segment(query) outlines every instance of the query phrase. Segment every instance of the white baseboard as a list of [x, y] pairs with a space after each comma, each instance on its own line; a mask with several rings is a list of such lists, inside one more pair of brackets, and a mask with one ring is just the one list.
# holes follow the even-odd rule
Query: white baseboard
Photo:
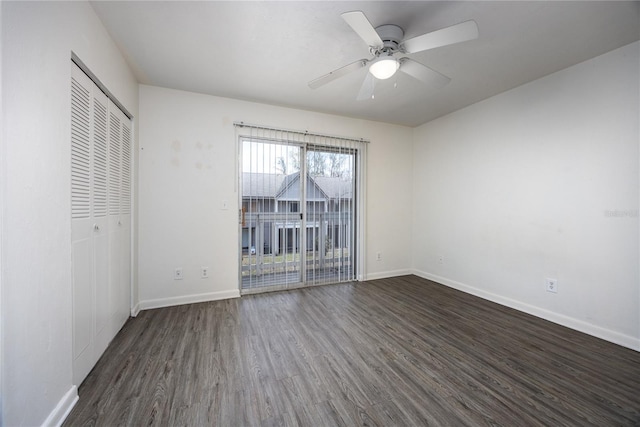
[[365, 280], [374, 280], [387, 278], [413, 274], [412, 270], [405, 269], [401, 270], [388, 271], [375, 273], [367, 273]]
[[195, 303], [213, 301], [240, 297], [240, 293], [238, 289], [231, 291], [223, 291], [199, 294], [195, 294], [173, 297], [140, 301], [138, 304], [138, 311], [172, 306]]
[[42, 427], [60, 427], [79, 399], [77, 391], [77, 388], [74, 384], [67, 393], [63, 396], [54, 409], [43, 423]]
[[464, 292], [535, 316], [552, 322], [587, 334], [631, 349], [636, 351], [640, 351], [640, 337], [637, 338], [591, 324], [578, 319], [554, 312], [489, 292], [443, 277], [422, 271], [414, 270], [412, 274]]
[[135, 306], [131, 308], [131, 317], [137, 317], [140, 311], [140, 303], [138, 303], [134, 305]]

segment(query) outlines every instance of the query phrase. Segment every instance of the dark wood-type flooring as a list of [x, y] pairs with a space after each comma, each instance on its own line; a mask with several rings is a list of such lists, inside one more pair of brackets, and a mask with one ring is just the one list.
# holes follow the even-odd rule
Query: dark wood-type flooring
[[295, 425], [318, 426], [347, 425], [393, 425], [612, 426], [640, 424], [640, 353], [595, 338], [411, 275], [356, 284], [334, 285], [145, 311], [127, 322], [78, 391], [81, 398], [64, 425], [128, 425], [209, 426]]

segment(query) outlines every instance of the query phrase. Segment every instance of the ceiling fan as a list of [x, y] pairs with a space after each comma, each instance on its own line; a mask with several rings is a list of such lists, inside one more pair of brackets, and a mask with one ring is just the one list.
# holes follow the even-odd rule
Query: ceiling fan
[[375, 79], [384, 80], [394, 75], [398, 70], [434, 88], [440, 88], [449, 83], [450, 78], [422, 64], [402, 55], [414, 53], [479, 38], [478, 27], [475, 21], [471, 20], [405, 40], [403, 40], [404, 31], [401, 27], [391, 24], [373, 27], [363, 12], [359, 11], [344, 12], [341, 16], [352, 29], [367, 43], [372, 59], [362, 59], [340, 68], [313, 80], [308, 83], [310, 89], [316, 89], [334, 80], [369, 65], [369, 70], [358, 95], [358, 100], [373, 98]]

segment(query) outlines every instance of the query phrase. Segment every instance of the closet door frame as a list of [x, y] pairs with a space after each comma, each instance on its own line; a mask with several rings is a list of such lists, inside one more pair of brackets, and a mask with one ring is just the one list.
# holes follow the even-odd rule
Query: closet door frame
[[71, 74], [71, 202], [72, 276], [72, 349], [73, 383], [79, 386], [131, 313], [132, 280], [131, 276], [132, 254], [131, 218], [132, 124], [129, 116], [95, 78], [83, 65], [72, 56]]

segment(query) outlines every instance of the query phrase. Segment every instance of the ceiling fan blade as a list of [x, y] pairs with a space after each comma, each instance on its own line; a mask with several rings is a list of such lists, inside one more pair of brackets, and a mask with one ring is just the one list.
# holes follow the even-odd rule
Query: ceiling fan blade
[[401, 47], [407, 53], [414, 53], [435, 48], [470, 40], [477, 39], [479, 35], [478, 27], [475, 21], [471, 20], [448, 27], [428, 33], [406, 40], [401, 43]]
[[442, 88], [450, 82], [450, 78], [422, 64], [407, 58], [402, 58], [399, 70], [424, 83], [433, 88]]
[[375, 86], [375, 77], [370, 73], [368, 71], [356, 99], [359, 101], [367, 100], [373, 98]]
[[377, 47], [383, 47], [383, 41], [362, 11], [352, 11], [350, 12], [346, 12], [341, 15], [342, 17], [347, 23], [365, 42], [368, 46]]
[[368, 60], [366, 59], [362, 59], [357, 61], [326, 74], [309, 82], [308, 85], [311, 89], [316, 89], [336, 79], [359, 69], [363, 67], [367, 64]]

